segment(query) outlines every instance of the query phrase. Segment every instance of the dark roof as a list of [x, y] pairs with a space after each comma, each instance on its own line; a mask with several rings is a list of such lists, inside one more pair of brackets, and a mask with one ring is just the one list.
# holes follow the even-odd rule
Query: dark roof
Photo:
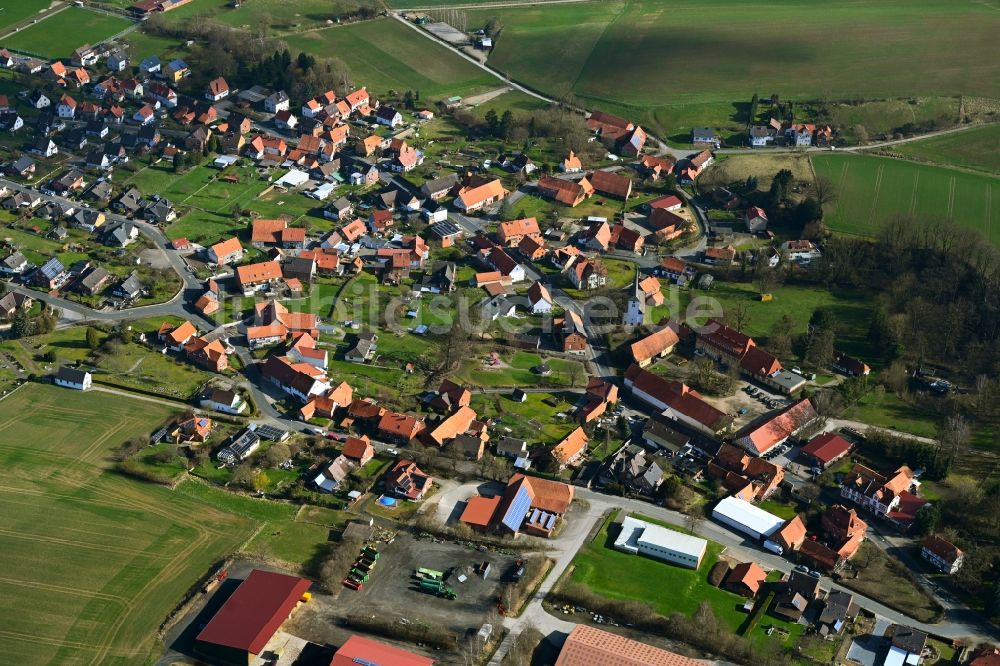
[[310, 581], [297, 577], [254, 569], [241, 584], [197, 637], [198, 641], [243, 650], [258, 655], [271, 637], [289, 615], [302, 595], [311, 585]]
[[71, 368], [61, 366], [56, 373], [56, 377], [60, 380], [77, 384], [82, 384], [86, 378], [87, 372]]

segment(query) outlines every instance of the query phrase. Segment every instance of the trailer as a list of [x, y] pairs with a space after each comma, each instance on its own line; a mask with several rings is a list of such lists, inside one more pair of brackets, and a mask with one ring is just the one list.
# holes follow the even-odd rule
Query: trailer
[[352, 569], [349, 575], [349, 577], [361, 583], [369, 582], [370, 575], [368, 573], [360, 571], [356, 569]]
[[425, 568], [418, 568], [416, 574], [417, 577], [422, 579], [443, 580], [444, 576], [443, 572], [438, 571]]
[[363, 584], [349, 578], [345, 578], [342, 582], [342, 584], [350, 589], [355, 590], [360, 590], [363, 588]]
[[420, 589], [427, 592], [435, 594], [437, 596], [451, 600], [457, 599], [457, 595], [451, 587], [444, 584], [443, 581], [425, 578], [420, 581]]
[[476, 572], [481, 575], [484, 579], [488, 578], [489, 573], [491, 569], [491, 565], [488, 561], [484, 561], [477, 567]]
[[367, 546], [361, 551], [362, 555], [369, 556], [373, 559], [377, 560], [380, 555], [378, 550], [373, 546]]

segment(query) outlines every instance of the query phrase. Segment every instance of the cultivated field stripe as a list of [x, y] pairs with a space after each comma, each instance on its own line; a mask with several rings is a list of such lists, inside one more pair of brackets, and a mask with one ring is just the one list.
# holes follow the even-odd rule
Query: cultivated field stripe
[[992, 184], [987, 184], [985, 191], [985, 223], [986, 221], [985, 230], [987, 239], [992, 240], [992, 221], [991, 210], [992, 188]]
[[880, 191], [884, 170], [884, 164], [880, 164], [877, 170], [875, 186], [869, 221], [869, 225], [874, 226], [876, 219]]
[[956, 184], [956, 176], [951, 176], [949, 183], [949, 191], [947, 213], [947, 218], [953, 218], [954, 204]]
[[169, 559], [168, 555], [148, 553], [141, 551], [130, 550], [113, 546], [83, 542], [76, 540], [63, 539], [42, 535], [17, 532], [0, 528], [0, 536], [23, 540], [61, 545], [71, 547], [95, 550], [135, 557], [140, 556], [145, 556], [157, 559]]
[[[103, 648], [78, 641], [73, 641], [56, 639], [49, 637], [44, 637], [44, 643], [48, 645], [53, 645], [59, 647], [67, 647], [76, 650], [95, 651]], [[9, 638], [15, 640], [32, 643], [38, 643], [40, 639], [37, 635], [5, 630], [0, 630], [0, 637]], [[130, 651], [120, 648], [115, 648], [112, 652], [113, 656], [126, 658], [135, 656], [135, 650]]]
[[917, 171], [914, 179], [911, 197], [911, 201], [909, 211], [911, 215], [915, 212], [916, 208], [917, 194], [921, 172]]
[[99, 592], [50, 584], [36, 581], [28, 581], [4, 577], [0, 577], [0, 584], [5, 584], [15, 586], [37, 589], [75, 596], [100, 599], [111, 602], [119, 603], [126, 607], [130, 606], [131, 602], [126, 598]]

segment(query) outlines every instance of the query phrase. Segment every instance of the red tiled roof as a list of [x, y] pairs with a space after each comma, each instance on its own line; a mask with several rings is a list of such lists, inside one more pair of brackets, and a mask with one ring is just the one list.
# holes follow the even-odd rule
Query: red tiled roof
[[334, 656], [330, 666], [358, 666], [362, 664], [374, 666], [433, 666], [434, 660], [399, 648], [357, 635], [353, 635], [343, 643]]
[[851, 450], [852, 446], [848, 441], [833, 433], [828, 432], [815, 436], [802, 450], [803, 454], [811, 455], [825, 465], [844, 456]]
[[278, 242], [280, 232], [287, 227], [287, 222], [282, 219], [257, 219], [253, 221], [251, 237], [252, 242], [274, 244]]
[[764, 420], [749, 424], [737, 434], [735, 438], [744, 448], [751, 449], [759, 454], [763, 454], [798, 431], [817, 417], [816, 411], [808, 399], [802, 399], [777, 413], [770, 415]]
[[554, 666], [707, 666], [707, 662], [693, 659], [583, 624], [577, 624], [570, 633], [565, 642], [556, 661]]
[[198, 641], [232, 648], [254, 654], [260, 654], [267, 642], [289, 615], [311, 584], [308, 580], [297, 577], [254, 569], [196, 637]]

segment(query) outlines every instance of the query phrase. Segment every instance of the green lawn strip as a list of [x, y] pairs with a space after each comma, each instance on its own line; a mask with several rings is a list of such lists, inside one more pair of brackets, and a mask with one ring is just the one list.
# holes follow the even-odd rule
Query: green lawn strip
[[904, 401], [891, 392], [886, 392], [879, 397], [874, 393], [867, 394], [858, 403], [847, 410], [845, 417], [874, 426], [898, 430], [922, 437], [934, 437], [936, 433], [936, 416]]
[[[523, 351], [501, 355], [505, 366], [497, 368], [488, 367], [484, 362], [485, 353], [465, 362], [459, 372], [459, 377], [467, 383], [486, 388], [540, 386], [571, 387], [575, 383], [580, 387], [585, 381], [586, 373], [582, 363], [578, 361], [559, 358], [544, 358], [539, 354]], [[532, 368], [541, 364], [543, 360], [551, 369], [551, 374], [543, 376], [533, 372]]]
[[978, 169], [995, 175], [1000, 173], [1000, 125], [995, 124], [989, 126], [971, 129], [956, 133], [912, 142], [892, 147], [891, 151], [917, 160], [965, 168]]
[[[533, 392], [527, 393], [525, 402], [516, 402], [507, 394], [474, 394], [471, 405], [477, 412], [480, 418], [498, 418], [502, 421], [497, 427], [504, 435], [532, 441], [540, 440], [553, 443], [557, 442], [576, 427], [577, 423], [567, 418], [556, 416], [560, 413], [565, 414], [580, 397], [575, 394], [568, 394]], [[547, 400], [555, 401], [557, 406], [553, 407]]]
[[[386, 18], [344, 26], [286, 36], [285, 40], [293, 50], [301, 50], [319, 57], [336, 57], [346, 62], [357, 85], [365, 85], [374, 92], [384, 94], [391, 90], [401, 91], [408, 90], [419, 91], [422, 98], [438, 99], [456, 95], [468, 95], [500, 86], [496, 78], [397, 21]], [[413, 59], [416, 53], [420, 54], [418, 59]]]
[[50, 6], [49, 0], [0, 0], [0, 29], [30, 18], [34, 15], [46, 9]]
[[128, 27], [132, 23], [124, 19], [109, 15], [75, 7], [71, 7], [41, 21], [3, 40], [2, 46], [17, 49], [51, 58], [69, 58], [75, 49], [85, 44], [97, 44]]
[[875, 354], [868, 337], [871, 312], [871, 301], [863, 292], [835, 288], [825, 289], [810, 285], [785, 284], [771, 289], [775, 300], [761, 303], [758, 289], [751, 283], [728, 282], [716, 281], [711, 290], [702, 296], [718, 302], [724, 312], [731, 311], [739, 301], [745, 303], [748, 311], [748, 318], [743, 331], [752, 336], [765, 339], [774, 325], [785, 315], [790, 316], [794, 323], [793, 331], [797, 334], [805, 333], [808, 321], [814, 310], [821, 307], [831, 308], [838, 325], [837, 345], [839, 349], [865, 359], [874, 367], [878, 363], [873, 363]]
[[990, 204], [996, 194], [1000, 193], [1000, 180], [987, 175], [888, 158], [863, 155], [825, 154], [812, 157], [816, 174], [828, 177], [838, 187], [839, 195], [836, 201], [827, 205], [825, 219], [827, 225], [835, 231], [862, 236], [875, 236], [883, 222], [892, 215], [903, 214], [953, 219], [956, 224], [980, 231], [995, 244], [1000, 244], [1000, 209]]
[[243, 549], [243, 553], [251, 557], [282, 561], [302, 566], [309, 565], [325, 555], [329, 549], [330, 529], [324, 526], [308, 523], [281, 521], [276, 523], [270, 522], [265, 523], [257, 534]]
[[[701, 600], [710, 603], [718, 619], [735, 632], [747, 615], [742, 611], [743, 598], [710, 585], [706, 577], [718, 559], [723, 546], [710, 541], [701, 567], [696, 571], [653, 559], [617, 551], [612, 547], [613, 539], [609, 537], [609, 525], [605, 524], [593, 542], [584, 546], [573, 560], [572, 580], [583, 584], [596, 593], [610, 598], [636, 600], [650, 605], [659, 613], [668, 616], [675, 611], [690, 616], [696, 612]], [[664, 524], [666, 528], [677, 530], [675, 526]]]

